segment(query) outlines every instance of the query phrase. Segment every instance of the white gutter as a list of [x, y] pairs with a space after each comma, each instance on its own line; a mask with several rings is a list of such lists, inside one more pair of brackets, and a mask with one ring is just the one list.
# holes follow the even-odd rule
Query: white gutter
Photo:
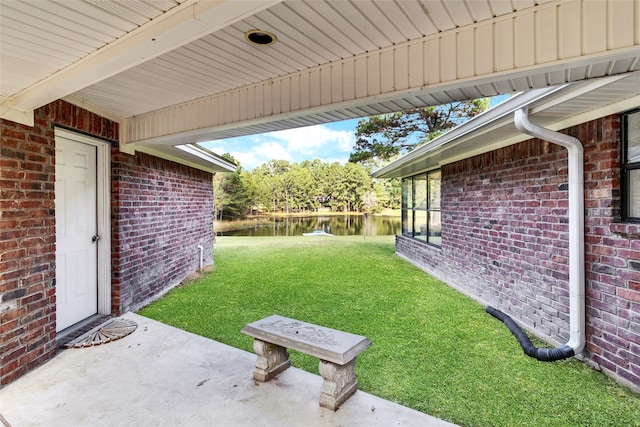
[[[620, 80], [630, 77], [638, 72], [587, 80], [577, 83], [565, 84], [526, 91], [515, 94], [509, 99], [487, 110], [475, 117], [419, 147], [387, 165], [373, 172], [372, 178], [392, 178], [413, 175], [450, 163], [522, 141], [521, 134], [509, 131], [513, 115], [518, 109], [529, 107], [532, 115], [594, 91]], [[597, 108], [589, 107], [589, 102], [585, 102], [585, 109], [576, 112], [565, 119], [556, 121], [552, 125], [558, 130], [601, 117], [638, 106], [638, 94], [630, 94], [629, 98], [606, 101], [606, 106]], [[497, 144], [495, 139], [474, 149], [476, 138], [488, 135], [497, 130], [499, 132], [498, 140], [505, 145]], [[450, 150], [459, 147], [470, 147], [453, 154]]]
[[373, 178], [391, 178], [401, 176], [401, 168], [416, 162], [421, 162], [426, 155], [431, 155], [439, 149], [449, 148], [453, 145], [465, 142], [468, 136], [477, 136], [479, 132], [485, 133], [490, 131], [490, 125], [502, 126], [509, 121], [512, 113], [523, 106], [529, 105], [569, 86], [567, 84], [537, 89], [516, 93], [509, 99], [483, 112], [477, 116], [443, 134], [410, 152], [386, 166], [372, 173]]
[[570, 338], [566, 345], [572, 348], [577, 356], [585, 346], [585, 286], [584, 263], [584, 178], [583, 147], [580, 141], [573, 137], [543, 128], [531, 123], [528, 119], [528, 106], [514, 111], [514, 124], [519, 131], [566, 148], [568, 152], [568, 187], [569, 247], [570, 328]]

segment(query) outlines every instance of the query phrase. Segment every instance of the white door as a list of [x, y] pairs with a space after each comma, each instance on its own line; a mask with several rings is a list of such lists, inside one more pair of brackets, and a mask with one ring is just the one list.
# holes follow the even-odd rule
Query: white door
[[56, 222], [56, 303], [57, 332], [62, 330], [92, 315], [97, 313], [97, 246], [96, 147], [61, 137], [56, 137], [55, 198]]

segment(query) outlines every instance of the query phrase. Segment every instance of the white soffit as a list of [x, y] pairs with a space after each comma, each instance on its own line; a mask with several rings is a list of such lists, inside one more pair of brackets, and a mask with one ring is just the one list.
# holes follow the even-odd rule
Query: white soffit
[[[425, 106], [519, 91], [640, 70], [639, 0], [624, 2], [604, 0], [549, 2], [534, 6], [527, 2], [518, 3], [522, 8], [508, 14], [476, 22], [456, 7], [478, 2], [421, 2], [422, 22], [438, 22], [440, 26], [429, 29], [436, 32], [412, 39], [393, 38], [400, 28], [413, 28], [408, 15], [401, 19], [386, 13], [386, 24], [364, 26], [372, 39], [378, 30], [390, 39], [378, 39], [379, 49], [354, 51], [348, 56], [336, 46], [329, 52], [310, 43], [291, 50], [286, 46], [288, 33], [283, 31], [273, 49], [273, 56], [281, 52], [295, 69], [273, 70], [265, 59], [260, 70], [248, 59], [251, 71], [258, 72], [257, 82], [212, 94], [130, 118], [124, 142], [138, 144], [168, 144], [203, 141], [392, 112], [416, 106]], [[335, 8], [341, 7], [341, 16], [357, 22], [372, 21], [381, 2], [371, 2], [369, 8], [354, 11], [354, 5], [347, 2], [285, 2], [254, 15], [242, 28], [246, 20], [235, 25], [238, 36], [242, 29], [274, 22], [275, 17], [285, 15], [289, 29], [300, 16], [292, 13], [294, 6], [327, 3]], [[308, 20], [306, 38], [319, 38], [324, 33], [340, 41], [344, 32], [356, 31], [353, 27], [330, 28], [329, 24], [317, 17], [311, 24]], [[230, 68], [227, 75], [241, 76], [246, 70]], [[231, 34], [226, 34], [220, 45], [231, 42]], [[301, 40], [300, 22], [294, 40]], [[319, 64], [307, 68], [306, 59]], [[441, 20], [428, 19], [441, 12]], [[248, 64], [242, 56], [238, 64]], [[210, 36], [218, 40], [220, 32]], [[443, 19], [455, 15], [457, 19]], [[324, 31], [316, 31], [316, 24]]]
[[[161, 76], [161, 82], [177, 82], [179, 88], [190, 92], [184, 93], [181, 102], [203, 97], [203, 93], [219, 94], [323, 65], [332, 63], [401, 43], [473, 23], [467, 8], [460, 3], [448, 13], [444, 2], [395, 1], [295, 1], [283, 2], [151, 61], [140, 72], [119, 76], [91, 90], [112, 93], [112, 85], [129, 95], [126, 85], [151, 84], [150, 76]], [[158, 85], [154, 93], [140, 93], [140, 106], [121, 111], [123, 118], [149, 112], [144, 99], [162, 106], [168, 105], [162, 98], [176, 96], [173, 86]], [[247, 44], [243, 36], [244, 30], [260, 28], [274, 32], [278, 38], [277, 44], [267, 47], [258, 47]], [[519, 3], [519, 8], [532, 7], [532, 0]], [[489, 5], [476, 2], [476, 6], [487, 10]], [[180, 81], [175, 81], [174, 73], [180, 74]], [[431, 18], [426, 7], [433, 9]], [[484, 11], [481, 16], [492, 16]], [[455, 14], [455, 21], [451, 18], [450, 14]], [[438, 25], [433, 24], [435, 19], [439, 21]], [[91, 91], [82, 92], [89, 96]]]
[[237, 166], [214, 153], [200, 146], [189, 144], [190, 145], [170, 146], [137, 147], [136, 151], [143, 152], [151, 155], [195, 168], [201, 170], [213, 173], [220, 172], [236, 172]]
[[640, 72], [635, 72], [630, 74], [608, 77], [520, 93], [497, 106], [420, 147], [373, 173], [375, 178], [391, 178], [408, 176], [441, 167], [443, 165], [484, 153], [529, 139], [530, 136], [520, 133], [513, 124], [513, 113], [520, 108], [528, 106], [530, 120], [537, 125], [557, 131], [604, 116], [617, 113], [640, 106]]

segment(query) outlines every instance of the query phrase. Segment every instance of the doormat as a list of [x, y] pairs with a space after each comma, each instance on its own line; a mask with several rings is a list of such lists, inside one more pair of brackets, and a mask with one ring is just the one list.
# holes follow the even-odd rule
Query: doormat
[[79, 337], [72, 340], [65, 344], [65, 348], [81, 348], [104, 344], [117, 340], [130, 334], [137, 328], [137, 324], [131, 320], [123, 319], [112, 319], [92, 329]]

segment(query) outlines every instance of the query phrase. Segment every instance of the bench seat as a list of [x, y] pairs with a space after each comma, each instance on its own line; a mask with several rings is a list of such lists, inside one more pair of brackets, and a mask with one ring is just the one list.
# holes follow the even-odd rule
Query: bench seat
[[254, 338], [253, 348], [258, 355], [254, 372], [254, 379], [258, 381], [268, 381], [290, 366], [289, 355], [286, 349], [292, 349], [320, 358], [319, 371], [324, 380], [321, 392], [320, 406], [335, 410], [357, 390], [355, 364], [357, 356], [371, 346], [371, 341], [365, 337], [276, 315], [273, 315], [246, 325], [241, 332]]

